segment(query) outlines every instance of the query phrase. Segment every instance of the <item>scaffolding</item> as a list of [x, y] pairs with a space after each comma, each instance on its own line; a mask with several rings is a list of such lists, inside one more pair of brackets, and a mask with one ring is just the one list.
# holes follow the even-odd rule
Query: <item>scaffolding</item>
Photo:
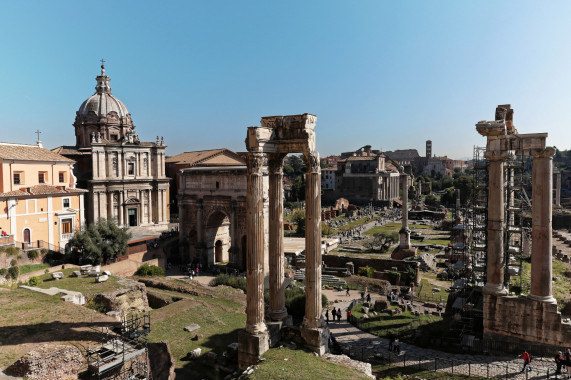
[[488, 192], [488, 173], [487, 162], [484, 156], [485, 148], [475, 146], [473, 151], [474, 173], [473, 171], [474, 186], [471, 203], [472, 209], [470, 214], [471, 222], [470, 259], [472, 268], [471, 275], [467, 280], [475, 287], [482, 288], [486, 281], [487, 246]]
[[504, 261], [505, 265], [504, 276], [504, 285], [506, 289], [515, 290], [518, 288], [521, 293], [522, 281], [522, 274], [523, 242], [524, 238], [523, 213], [527, 206], [531, 205], [525, 191], [523, 179], [524, 169], [524, 157], [520, 155], [509, 154], [505, 164], [504, 179], [504, 187], [505, 191], [504, 198], [505, 225], [504, 248]]
[[96, 348], [87, 350], [87, 357], [88, 371], [91, 377], [100, 380], [152, 380], [152, 376], [148, 358], [147, 337], [150, 332], [150, 313], [146, 313], [139, 316], [133, 316], [123, 319], [118, 329], [110, 330], [107, 328], [96, 332], [103, 343]]

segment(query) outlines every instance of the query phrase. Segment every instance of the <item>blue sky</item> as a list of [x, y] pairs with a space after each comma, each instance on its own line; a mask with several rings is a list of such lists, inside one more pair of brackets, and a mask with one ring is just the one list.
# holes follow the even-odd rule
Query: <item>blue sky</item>
[[261, 116], [310, 112], [317, 115], [317, 146], [322, 156], [353, 150], [367, 144], [382, 150], [416, 148], [423, 155], [425, 140], [433, 140], [433, 153], [458, 158], [471, 156], [473, 145], [484, 145], [484, 139], [475, 132], [476, 121], [493, 119], [496, 105], [510, 103], [515, 110], [514, 122], [520, 133], [549, 132], [548, 144], [571, 150], [571, 26], [569, 1], [375, 1], [202, 1], [96, 1], [13, 1], [0, 4], [3, 55], [0, 61], [0, 141], [33, 143], [39, 128], [44, 146], [74, 145], [74, 113], [93, 92], [101, 58], [105, 59], [114, 94], [127, 105], [142, 141], [154, 141], [156, 135], [164, 135], [168, 154], [223, 147], [243, 152], [247, 126], [258, 125]]

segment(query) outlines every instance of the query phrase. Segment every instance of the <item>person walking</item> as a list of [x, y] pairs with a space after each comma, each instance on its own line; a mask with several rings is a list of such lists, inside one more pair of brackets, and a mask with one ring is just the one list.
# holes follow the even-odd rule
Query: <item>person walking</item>
[[369, 303], [371, 302], [371, 296], [369, 292], [366, 297], [366, 302]]
[[333, 308], [332, 313], [332, 317], [333, 323], [336, 319], [336, 315], [337, 313], [335, 308]]
[[[522, 369], [521, 372], [524, 372], [526, 367], [527, 366], [529, 365], [531, 361], [531, 357], [527, 351], [525, 351], [517, 357], [523, 357], [524, 364]], [[531, 367], [529, 367], [528, 370], [531, 370]]]
[[347, 286], [346, 291], [346, 296], [350, 296], [349, 288]]
[[351, 310], [349, 309], [347, 309], [347, 321], [350, 322], [351, 314]]
[[564, 362], [564, 358], [561, 351], [557, 351], [559, 352], [555, 355], [555, 361], [557, 368], [555, 374], [561, 374], [561, 368]]
[[337, 311], [337, 318], [339, 322], [341, 321], [342, 313], [340, 307], [339, 307]]
[[327, 309], [325, 315], [327, 324], [329, 324], [329, 309]]

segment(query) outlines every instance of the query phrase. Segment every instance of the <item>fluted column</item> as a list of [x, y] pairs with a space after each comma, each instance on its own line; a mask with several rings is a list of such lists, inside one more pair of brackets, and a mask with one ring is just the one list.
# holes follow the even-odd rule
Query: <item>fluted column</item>
[[532, 241], [531, 268], [531, 287], [530, 298], [544, 302], [557, 303], [552, 294], [552, 257], [551, 253], [552, 239], [552, 208], [553, 194], [552, 196], [553, 185], [552, 181], [553, 175], [552, 163], [555, 152], [554, 148], [549, 147], [544, 149], [537, 149], [532, 152], [533, 157], [532, 184]]
[[403, 168], [401, 166], [401, 171], [400, 178], [401, 182], [402, 198], [402, 227], [399, 232], [400, 236], [400, 240], [399, 249], [403, 250], [407, 250], [411, 248], [410, 239], [410, 230], [408, 227], [408, 180], [409, 176], [405, 173]]
[[556, 174], [556, 187], [555, 191], [556, 195], [556, 203], [555, 201], [556, 206], [560, 207], [561, 205], [561, 182], [562, 176], [560, 171], [559, 170]]
[[263, 153], [248, 153], [245, 155], [246, 159], [248, 174], [247, 181], [247, 256], [246, 260], [247, 272], [247, 280], [246, 331], [251, 334], [265, 334], [267, 331], [264, 321], [264, 229], [263, 202]]
[[321, 232], [321, 175], [319, 155], [316, 151], [304, 154], [307, 162], [306, 183], [306, 234], [305, 238], [306, 254], [306, 270], [305, 274], [306, 302], [305, 314], [303, 326], [307, 328], [317, 328], [321, 327]]
[[269, 315], [272, 320], [277, 321], [282, 320], [287, 317], [287, 311], [285, 307], [284, 268], [284, 249], [283, 236], [284, 232], [283, 221], [283, 159], [286, 155], [277, 153], [269, 155], [268, 165], [269, 169], [269, 274], [270, 296]]
[[488, 201], [487, 254], [487, 274], [486, 283], [483, 290], [485, 294], [500, 295], [504, 295], [508, 293], [503, 284], [505, 268], [504, 251], [504, 228], [505, 224], [504, 201], [504, 163], [507, 156], [507, 152], [496, 152], [488, 151], [484, 154], [488, 162]]
[[236, 214], [237, 204], [236, 200], [231, 200], [231, 204], [230, 227], [230, 246], [231, 244], [230, 250], [231, 256], [228, 261], [235, 264], [239, 264], [237, 253], [238, 249], [238, 240], [236, 224], [237, 223], [236, 218]]

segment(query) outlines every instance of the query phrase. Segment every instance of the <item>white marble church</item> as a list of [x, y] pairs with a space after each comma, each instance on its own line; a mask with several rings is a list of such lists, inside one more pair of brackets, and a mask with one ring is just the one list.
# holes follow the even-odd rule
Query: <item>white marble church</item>
[[96, 92], [81, 104], [74, 123], [76, 140], [76, 146], [61, 146], [53, 151], [76, 161], [74, 172], [78, 180], [76, 186], [89, 190], [86, 201], [86, 212], [88, 224], [102, 218], [115, 220], [119, 226], [125, 227], [144, 226], [162, 229], [168, 225], [169, 181], [165, 174], [165, 147], [163, 139], [157, 136], [156, 142], [141, 142], [137, 134], [130, 114], [124, 104], [111, 93], [110, 77], [105, 74], [105, 66], [101, 65], [101, 75], [96, 77]]

